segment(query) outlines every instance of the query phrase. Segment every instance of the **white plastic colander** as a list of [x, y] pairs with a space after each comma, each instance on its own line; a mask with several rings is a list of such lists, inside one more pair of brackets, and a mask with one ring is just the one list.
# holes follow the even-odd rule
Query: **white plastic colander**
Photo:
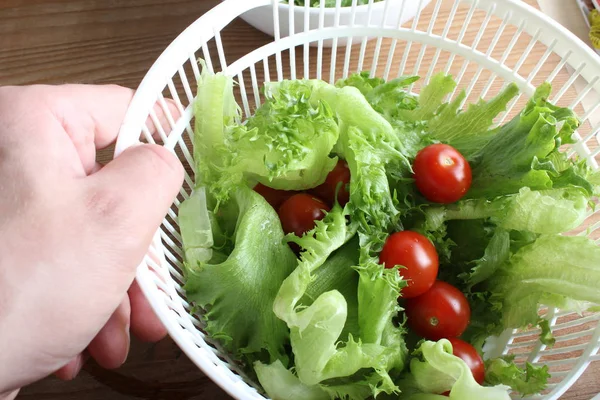
[[[192, 107], [199, 73], [197, 58], [205, 59], [209, 69], [234, 76], [239, 84], [236, 94], [246, 118], [263, 99], [260, 89], [264, 81], [292, 78], [318, 78], [333, 82], [359, 70], [370, 70], [372, 74], [391, 79], [399, 75], [418, 74], [423, 78], [410, 89], [416, 92], [438, 71], [451, 72], [459, 83], [458, 88], [467, 90], [466, 104], [493, 97], [506, 83], [515, 82], [523, 93], [509, 105], [509, 110], [497, 119], [500, 124], [521, 109], [536, 86], [547, 80], [554, 85], [552, 102], [573, 108], [583, 121], [577, 135], [578, 142], [568, 150], [587, 159], [594, 168], [598, 168], [600, 121], [600, 58], [574, 35], [521, 0], [434, 0], [425, 8], [426, 0], [385, 0], [385, 14], [391, 9], [398, 10], [393, 21], [406, 21], [402, 14], [409, 3], [419, 2], [420, 13], [412, 20], [390, 27], [355, 17], [359, 13], [371, 14], [372, 6], [352, 7], [350, 23], [343, 26], [339, 23], [340, 9], [335, 10], [333, 27], [325, 27], [322, 18], [316, 28], [310, 24], [297, 25], [295, 15], [301, 7], [288, 6], [287, 32], [281, 34], [281, 5], [275, 0], [226, 0], [193, 23], [168, 47], [148, 72], [131, 103], [117, 142], [116, 155], [140, 140], [163, 145], [177, 154], [188, 171], [179, 195], [155, 236], [147, 256], [138, 268], [137, 279], [153, 308], [175, 341], [198, 367], [232, 396], [238, 399], [264, 399], [259, 386], [247, 379], [237, 365], [221, 347], [204, 333], [202, 320], [190, 313], [191, 307], [183, 290], [181, 237], [178, 230], [177, 215], [179, 203], [188, 197], [194, 180], [190, 141], [193, 123]], [[538, 331], [507, 331], [487, 344], [486, 355], [516, 354], [516, 361], [548, 364], [552, 376], [551, 384], [543, 397], [556, 400], [573, 384], [592, 361], [600, 360], [600, 314], [587, 312], [580, 314], [545, 308], [541, 310], [554, 328], [557, 343], [549, 350], [537, 340]], [[274, 40], [236, 59], [224, 47], [222, 39], [232, 21], [244, 13], [268, 5], [270, 12], [263, 17], [273, 19]], [[600, 214], [591, 212], [588, 221], [574, 233], [600, 238]], [[174, 115], [165, 98], [173, 99], [181, 115]], [[333, 48], [324, 48], [323, 43], [330, 40]]]

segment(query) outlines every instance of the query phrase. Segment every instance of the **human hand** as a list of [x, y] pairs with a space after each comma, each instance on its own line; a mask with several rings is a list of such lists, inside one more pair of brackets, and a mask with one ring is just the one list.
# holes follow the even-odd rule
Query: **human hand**
[[115, 139], [134, 91], [116, 86], [64, 85], [60, 86], [0, 87], [0, 397], [54, 372], [63, 379], [71, 379], [79, 372], [88, 353], [104, 368], [116, 368], [125, 361], [129, 346], [129, 330], [143, 340], [155, 341], [164, 337], [166, 331], [133, 281], [136, 267], [143, 258], [154, 234], [179, 190], [183, 177], [183, 168], [175, 156], [160, 146], [144, 144], [130, 148], [102, 168], [96, 161], [96, 150], [109, 146]]

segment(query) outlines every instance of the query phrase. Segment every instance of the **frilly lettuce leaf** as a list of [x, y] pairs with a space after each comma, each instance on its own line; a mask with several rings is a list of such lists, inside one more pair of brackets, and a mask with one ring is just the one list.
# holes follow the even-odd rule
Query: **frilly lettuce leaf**
[[[377, 265], [356, 267], [359, 276], [358, 291], [358, 323], [361, 336], [356, 338], [350, 333], [347, 338], [340, 337], [346, 323], [349, 308], [345, 298], [337, 289], [322, 293], [310, 304], [300, 303], [304, 299], [317, 270], [321, 267], [334, 251], [342, 246], [347, 239], [347, 227], [344, 212], [337, 204], [322, 221], [317, 221], [315, 228], [300, 238], [293, 235], [288, 236], [288, 241], [295, 242], [303, 249], [298, 267], [285, 279], [274, 302], [273, 312], [290, 327], [290, 338], [295, 364], [295, 373], [304, 385], [311, 386], [319, 384], [330, 393], [344, 393], [352, 398], [363, 398], [381, 391], [391, 393], [397, 389], [388, 373], [392, 370], [401, 371], [406, 353], [401, 330], [393, 326], [392, 318], [398, 310], [397, 297], [398, 289], [402, 283], [397, 270], [385, 270]], [[363, 374], [361, 378], [346, 383], [342, 380], [357, 373]], [[352, 265], [339, 266], [350, 269]]]
[[347, 86], [351, 86], [357, 88], [365, 97], [375, 88], [385, 83], [383, 79], [379, 77], [371, 77], [369, 71], [363, 71], [358, 73], [352, 74], [345, 79], [341, 79], [335, 83], [337, 87], [342, 88]]
[[504, 327], [519, 328], [538, 323], [538, 307], [542, 304], [559, 307], [567, 305], [567, 299], [600, 304], [600, 248], [591, 240], [585, 237], [550, 235], [541, 235], [536, 241], [519, 249], [485, 284], [485, 288], [492, 293], [492, 299], [496, 307], [502, 310]]
[[579, 226], [584, 220], [587, 214], [588, 196], [582, 189], [575, 187], [546, 190], [532, 190], [525, 186], [513, 195], [499, 197], [492, 200], [484, 199], [464, 200], [452, 205], [441, 207], [433, 207], [425, 211], [428, 227], [433, 230], [438, 229], [445, 221], [456, 220], [483, 219], [488, 218], [498, 227], [509, 230], [519, 230], [547, 234], [554, 234], [569, 231]]
[[429, 83], [423, 87], [419, 95], [419, 105], [413, 110], [405, 110], [401, 111], [401, 119], [405, 121], [415, 122], [420, 121], [428, 121], [432, 120], [444, 104], [444, 100], [456, 88], [456, 83], [451, 75], [447, 75], [442, 73], [438, 73], [432, 77]]
[[410, 164], [404, 154], [403, 146], [390, 123], [373, 109], [357, 89], [353, 87], [345, 87], [340, 89], [324, 91], [323, 97], [336, 113], [340, 126], [340, 138], [334, 150], [347, 161], [351, 173], [350, 192], [350, 202], [347, 206], [351, 220], [358, 225], [362, 247], [377, 252], [377, 246], [381, 246], [385, 237], [382, 233], [399, 228], [399, 212], [397, 206], [397, 200], [390, 187], [390, 182], [410, 171]]
[[399, 78], [388, 82], [378, 81], [365, 75], [354, 75], [337, 85], [351, 85], [359, 88], [374, 109], [383, 115], [398, 130], [410, 157], [414, 157], [419, 149], [435, 141], [449, 144], [456, 148], [467, 158], [488, 142], [497, 131], [490, 129], [496, 116], [506, 109], [508, 102], [518, 94], [518, 87], [510, 83], [500, 94], [488, 101], [481, 100], [476, 104], [469, 105], [466, 110], [459, 110], [459, 106], [465, 100], [466, 94], [463, 90], [451, 103], [444, 103], [445, 98], [455, 90], [456, 83], [451, 76], [441, 73], [433, 76], [429, 84], [423, 87], [418, 97], [407, 92], [406, 88], [420, 78], [413, 76]]
[[420, 78], [416, 76], [411, 76], [407, 77], [401, 77], [378, 85], [365, 96], [367, 100], [375, 110], [381, 114], [389, 121], [394, 121], [398, 119], [403, 110], [412, 110], [418, 107], [419, 103], [417, 96], [412, 94], [407, 91], [408, 87]]
[[194, 107], [195, 116], [194, 155], [198, 177], [195, 182], [198, 187], [206, 185], [218, 203], [226, 201], [233, 190], [241, 184], [260, 182], [277, 189], [296, 190], [308, 189], [320, 185], [338, 161], [328, 156], [338, 138], [338, 127], [328, 106], [311, 95], [315, 87], [325, 83], [317, 81], [286, 81], [275, 88], [265, 86], [265, 102], [245, 124], [241, 124], [240, 110], [233, 96], [233, 79], [220, 73], [211, 74], [204, 68], [198, 83], [198, 92]]
[[485, 361], [486, 372], [486, 383], [493, 385], [507, 385], [524, 396], [538, 393], [546, 388], [547, 382], [550, 377], [547, 366], [535, 366], [527, 362], [524, 369], [519, 368], [513, 361], [514, 356], [506, 356]]
[[519, 92], [517, 85], [511, 83], [500, 93], [488, 101], [481, 99], [476, 104], [470, 104], [465, 111], [459, 111], [458, 108], [465, 98], [467, 93], [462, 92], [450, 103], [439, 110], [437, 115], [430, 121], [428, 128], [431, 135], [437, 140], [443, 143], [448, 143], [460, 151], [463, 156], [469, 158], [480, 149], [497, 133], [497, 129], [490, 129], [496, 117], [505, 110], [507, 105]]
[[556, 341], [556, 340], [552, 333], [549, 320], [541, 317], [538, 321], [538, 325], [540, 329], [540, 334], [539, 338], [540, 342], [547, 346], [549, 348], [553, 347]]
[[272, 400], [325, 400], [334, 399], [363, 400], [373, 395], [373, 387], [379, 382], [372, 376], [368, 376], [364, 379], [353, 379], [346, 383], [341, 382], [315, 385], [310, 386], [303, 383], [300, 380], [292, 371], [285, 368], [281, 361], [278, 360], [273, 363], [268, 365], [257, 362], [254, 365], [257, 376], [263, 387]]
[[322, 294], [333, 290], [337, 290], [343, 295], [346, 300], [347, 306], [347, 316], [343, 331], [339, 337], [346, 338], [350, 334], [354, 337], [359, 337], [360, 333], [358, 318], [358, 294], [357, 290], [359, 279], [359, 273], [353, 268], [348, 267], [358, 265], [359, 257], [359, 249], [358, 238], [355, 236], [340, 248], [333, 252], [321, 266], [313, 272], [313, 277], [303, 297], [300, 301], [300, 304], [311, 304]]
[[492, 198], [502, 195], [516, 193], [523, 187], [528, 187], [533, 190], [538, 190], [572, 186], [581, 187], [591, 195], [594, 189], [586, 179], [588, 171], [584, 166], [566, 160], [567, 155], [558, 151], [561, 145], [572, 142], [572, 134], [579, 125], [579, 121], [570, 109], [556, 107], [547, 101], [552, 86], [546, 83], [538, 87], [534, 95], [521, 113], [508, 123], [499, 128], [487, 144], [470, 157], [473, 176], [472, 186], [467, 194], [468, 198]]
[[[252, 360], [258, 357], [270, 361], [287, 359], [284, 349], [289, 333], [287, 328], [270, 310], [282, 281], [292, 272], [297, 262], [294, 254], [283, 240], [284, 236], [278, 216], [274, 210], [261, 196], [245, 186], [240, 186], [229, 201], [221, 206], [211, 225], [216, 232], [224, 228], [224, 234], [230, 237], [234, 247], [229, 254], [222, 252], [226, 249], [213, 250], [211, 259], [206, 258], [203, 250], [211, 247], [212, 235], [201, 227], [206, 226], [206, 205], [194, 195], [181, 206], [179, 217], [186, 259], [186, 280], [185, 289], [189, 300], [206, 310], [203, 316], [207, 325], [205, 329], [213, 338], [220, 339], [227, 349], [240, 357]], [[269, 357], [259, 356], [264, 350]]]
[[[459, 400], [509, 400], [508, 387], [503, 385], [485, 387], [478, 384], [475, 380], [469, 368], [465, 362], [452, 354], [452, 345], [448, 340], [443, 339], [436, 342], [428, 341], [423, 341], [413, 354], [410, 364], [410, 371], [413, 376], [416, 386], [421, 392], [436, 395], [450, 390], [449, 398]], [[409, 399], [436, 399], [436, 397], [428, 397], [422, 394], [410, 396]]]
[[[347, 161], [351, 173], [350, 190], [350, 201], [346, 207], [351, 220], [357, 225], [361, 240], [361, 247], [375, 251], [382, 245], [385, 238], [384, 232], [399, 228], [398, 222], [400, 214], [396, 206], [397, 202], [395, 195], [390, 188], [390, 183], [410, 173], [410, 165], [401, 139], [390, 123], [384, 117], [374, 110], [360, 90], [350, 84], [354, 82], [364, 91], [368, 91], [382, 81], [376, 78], [368, 78], [368, 75], [358, 75], [345, 83], [340, 82], [338, 87], [319, 81], [308, 81], [307, 85], [312, 85], [311, 101], [324, 103], [329, 107], [339, 127], [339, 138], [333, 149], [334, 153]], [[285, 81], [266, 84], [266, 91], [271, 92], [290, 84]]]
[[[542, 288], [535, 285], [526, 285], [525, 277], [520, 275], [521, 268], [530, 268], [535, 265], [544, 271], [539, 278], [552, 271], [559, 272], [566, 267], [555, 268], [554, 265], [564, 265], [558, 253], [569, 254], [568, 250], [573, 242], [582, 239], [552, 236], [578, 227], [587, 214], [587, 195], [580, 187], [536, 191], [524, 188], [514, 195], [502, 196], [490, 201], [485, 199], [465, 200], [446, 207], [432, 207], [425, 211], [426, 219], [424, 226], [428, 229], [445, 229], [448, 233], [448, 238], [456, 243], [450, 261], [452, 268], [442, 265], [440, 269], [440, 279], [450, 281], [466, 293], [472, 308], [471, 322], [464, 336], [479, 349], [487, 336], [499, 334], [506, 328], [518, 328], [538, 324], [537, 307], [549, 301], [556, 306], [570, 306], [564, 297], [550, 296], [541, 296], [542, 291], [553, 293], [549, 288]], [[573, 278], [581, 279], [585, 274], [569, 268]], [[577, 301], [594, 301], [580, 293], [575, 293]], [[537, 259], [546, 253], [547, 259]], [[590, 251], [598, 251], [594, 244]], [[586, 261], [581, 261], [580, 265], [586, 265]], [[526, 261], [533, 256], [536, 260]]]
[[[441, 95], [445, 93], [439, 89], [427, 97], [429, 101], [423, 108], [414, 110], [428, 120], [426, 129], [430, 137], [434, 140], [454, 146], [464, 157], [469, 158], [496, 134], [496, 129], [490, 129], [495, 117], [505, 110], [507, 105], [519, 92], [517, 85], [509, 84], [503, 91], [489, 101], [481, 99], [475, 104], [471, 104], [464, 110], [459, 110], [459, 106], [466, 99], [466, 94], [463, 90], [452, 102], [441, 104]], [[428, 92], [434, 90], [429, 88], [441, 88], [450, 91], [454, 90], [455, 83], [450, 76], [439, 74], [432, 78], [431, 83], [422, 90]], [[406, 111], [403, 115], [407, 116], [411, 113]], [[432, 109], [436, 112], [432, 115]]]
[[180, 224], [180, 230], [184, 243], [185, 259], [194, 262], [207, 262], [212, 258], [214, 241], [207, 198], [205, 188], [197, 188], [189, 198], [180, 205], [179, 210], [178, 217]]
[[495, 230], [484, 252], [484, 254], [480, 259], [476, 260], [471, 272], [466, 279], [469, 286], [471, 287], [491, 277], [510, 257], [510, 235], [508, 231], [499, 228]]
[[[276, 189], [297, 190], [312, 188], [322, 183], [327, 175], [337, 163], [337, 157], [330, 158], [329, 155], [338, 139], [338, 127], [330, 107], [317, 96], [318, 88], [327, 84], [316, 80], [301, 80], [297, 81], [285, 81], [275, 84], [265, 84], [264, 91], [266, 99], [264, 103], [247, 122], [246, 129], [257, 131], [257, 135], [248, 138], [247, 144], [252, 147], [246, 151], [256, 151], [256, 140], [264, 140], [265, 144], [261, 155], [269, 172], [267, 177], [257, 173], [259, 182]], [[241, 148], [239, 153], [246, 153], [245, 149]], [[238, 148], [240, 144], [236, 143], [234, 147]]]
[[302, 383], [291, 371], [285, 368], [286, 367], [278, 360], [273, 363], [268, 365], [257, 361], [254, 365], [254, 369], [262, 386], [272, 400], [330, 400], [329, 394], [317, 385], [310, 386]]

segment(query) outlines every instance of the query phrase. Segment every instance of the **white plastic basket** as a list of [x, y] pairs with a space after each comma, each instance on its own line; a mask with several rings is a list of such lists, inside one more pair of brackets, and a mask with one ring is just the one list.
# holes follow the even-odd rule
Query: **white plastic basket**
[[[280, 6], [276, 0], [226, 0], [189, 26], [164, 52], [148, 72], [131, 103], [117, 142], [116, 155], [139, 140], [159, 143], [178, 154], [188, 172], [179, 195], [156, 235], [147, 255], [138, 270], [137, 279], [154, 309], [175, 341], [199, 368], [236, 399], [264, 399], [259, 387], [245, 377], [236, 364], [219, 345], [205, 334], [201, 320], [192, 314], [183, 289], [181, 237], [178, 231], [177, 212], [180, 202], [187, 198], [193, 185], [193, 178], [190, 138], [192, 134], [192, 107], [199, 73], [197, 58], [205, 58], [209, 69], [232, 75], [239, 83], [237, 95], [246, 117], [262, 99], [260, 89], [263, 81], [308, 77], [334, 81], [358, 70], [370, 70], [373, 75], [391, 78], [401, 74], [418, 74], [423, 78], [411, 88], [416, 92], [435, 72], [444, 71], [454, 74], [459, 86], [468, 90], [467, 102], [490, 98], [509, 82], [515, 82], [523, 93], [509, 105], [509, 110], [497, 119], [499, 124], [516, 113], [541, 82], [550, 81], [554, 86], [552, 102], [573, 108], [583, 121], [577, 135], [578, 142], [568, 150], [586, 158], [594, 168], [598, 168], [600, 121], [600, 58], [575, 36], [546, 16], [519, 0], [434, 0], [412, 20], [394, 27], [382, 27], [368, 21], [339, 26], [340, 9], [335, 9], [334, 27], [295, 26], [294, 7], [289, 7], [288, 36], [280, 35]], [[553, 377], [544, 398], [557, 399], [576, 381], [591, 361], [599, 360], [600, 314], [588, 313], [581, 315], [549, 309], [546, 315], [555, 330], [558, 343], [550, 350], [538, 341], [536, 331], [506, 331], [487, 348], [486, 355], [516, 354], [516, 361], [548, 364]], [[273, 41], [237, 59], [231, 59], [221, 39], [231, 21], [245, 12], [270, 5], [275, 37]], [[587, 231], [583, 227], [573, 234], [588, 234], [597, 240], [600, 235], [600, 214], [590, 212]], [[181, 114], [174, 117], [164, 98], [173, 98]], [[331, 40], [334, 48], [323, 48], [324, 40]], [[148, 124], [155, 126], [158, 135], [152, 136]], [[401, 21], [404, 7], [400, 7], [396, 21]], [[398, 0], [386, 0], [386, 10]], [[339, 48], [335, 45], [343, 39], [345, 44]]]

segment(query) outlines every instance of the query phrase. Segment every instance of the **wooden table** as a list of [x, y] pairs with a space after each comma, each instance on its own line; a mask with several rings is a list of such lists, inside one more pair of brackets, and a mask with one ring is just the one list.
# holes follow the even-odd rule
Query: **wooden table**
[[[182, 29], [219, 2], [218, 0], [129, 0], [125, 1], [89, 0], [1, 0], [0, 5], [0, 85], [17, 84], [78, 82], [83, 83], [113, 83], [135, 88], [153, 62], [161, 52]], [[75, 381], [66, 384], [50, 377], [21, 390], [20, 399], [109, 399], [117, 400], [138, 398], [147, 399], [224, 399], [229, 397], [197, 369], [168, 338], [155, 345], [144, 344], [134, 341], [129, 359], [123, 367], [115, 371], [105, 371], [90, 362]], [[237, 19], [223, 39], [229, 55], [240, 56], [261, 44], [268, 42], [269, 38]], [[563, 399], [588, 400], [600, 391], [600, 365], [594, 363], [585, 373], [578, 383], [567, 392]], [[99, 155], [101, 161], [110, 160], [110, 150]]]

